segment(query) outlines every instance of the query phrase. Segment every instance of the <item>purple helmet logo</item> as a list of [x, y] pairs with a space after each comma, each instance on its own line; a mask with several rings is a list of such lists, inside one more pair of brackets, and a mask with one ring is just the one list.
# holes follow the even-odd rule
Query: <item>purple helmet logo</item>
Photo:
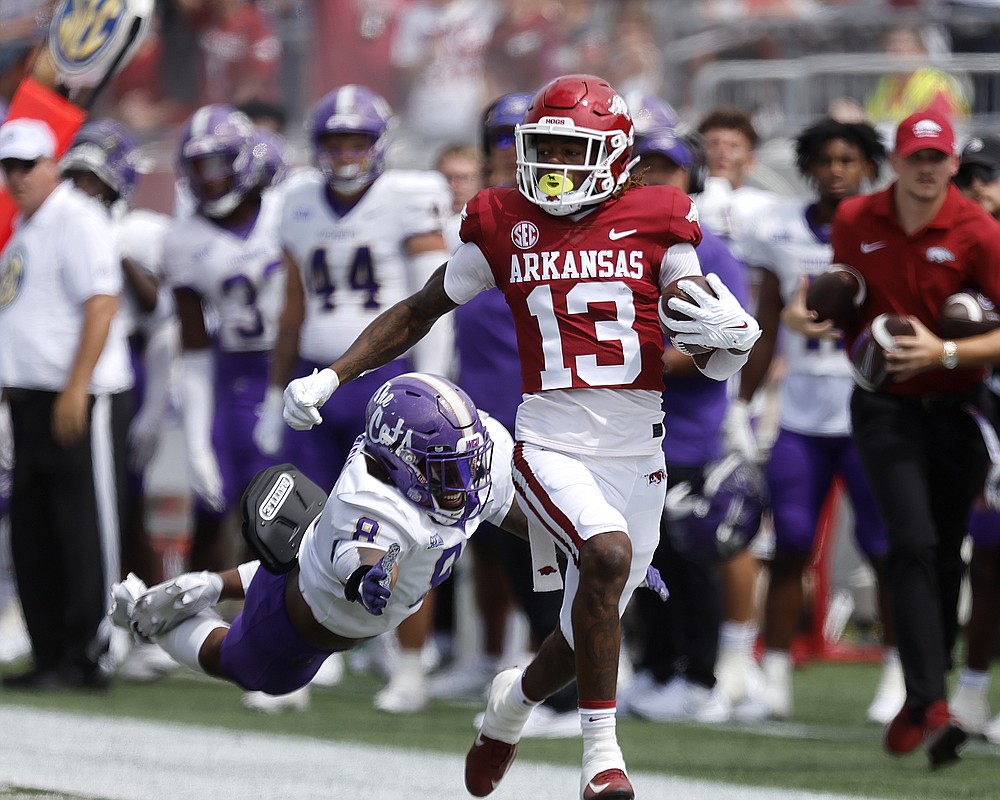
[[[347, 194], [356, 193], [376, 179], [383, 171], [392, 114], [389, 104], [379, 95], [364, 86], [349, 84], [329, 92], [314, 106], [309, 119], [309, 134], [314, 147], [317, 165], [332, 187]], [[372, 141], [362, 162], [340, 166], [335, 164], [322, 146], [322, 140], [327, 134], [354, 133], [367, 135]]]
[[[213, 218], [221, 218], [231, 213], [248, 194], [260, 186], [265, 163], [254, 155], [254, 126], [246, 115], [227, 105], [208, 105], [197, 110], [186, 123], [183, 131], [179, 156], [180, 169], [187, 180], [198, 205], [199, 212]], [[223, 188], [219, 190], [213, 188], [221, 184]]]
[[376, 391], [367, 405], [365, 437], [366, 450], [385, 467], [392, 481], [408, 500], [429, 513], [437, 522], [447, 525], [460, 524], [482, 513], [491, 489], [491, 468], [493, 444], [475, 406], [463, 390], [444, 378], [420, 373], [408, 373], [389, 380]]
[[285, 149], [285, 139], [278, 134], [264, 128], [257, 127], [254, 132], [254, 144], [253, 151], [255, 158], [262, 161], [264, 166], [261, 183], [262, 188], [282, 183], [287, 174], [286, 164], [284, 159]]
[[138, 180], [135, 155], [137, 144], [131, 132], [119, 122], [109, 119], [96, 119], [83, 124], [77, 133], [69, 149], [61, 161], [60, 166], [63, 172], [91, 172], [121, 198], [128, 200], [135, 190]]

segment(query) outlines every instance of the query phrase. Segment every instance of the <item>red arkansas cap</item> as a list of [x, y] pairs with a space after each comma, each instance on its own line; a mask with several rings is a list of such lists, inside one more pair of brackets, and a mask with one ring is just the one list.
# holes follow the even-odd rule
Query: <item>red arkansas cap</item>
[[910, 115], [899, 124], [896, 133], [895, 149], [900, 157], [905, 158], [921, 149], [932, 149], [951, 155], [955, 155], [955, 134], [949, 119], [939, 112], [928, 109]]

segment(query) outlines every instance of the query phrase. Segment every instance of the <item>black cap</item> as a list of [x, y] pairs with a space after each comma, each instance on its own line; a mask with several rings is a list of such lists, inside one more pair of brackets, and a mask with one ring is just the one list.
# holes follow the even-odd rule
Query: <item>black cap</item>
[[988, 134], [971, 137], [962, 148], [960, 166], [973, 165], [985, 167], [992, 170], [1000, 168], [1000, 137]]

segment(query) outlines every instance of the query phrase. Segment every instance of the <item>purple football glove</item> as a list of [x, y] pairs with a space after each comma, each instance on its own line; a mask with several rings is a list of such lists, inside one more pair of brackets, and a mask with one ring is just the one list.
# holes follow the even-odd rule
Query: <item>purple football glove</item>
[[651, 565], [647, 569], [645, 578], [642, 586], [653, 591], [665, 602], [669, 596], [669, 591], [658, 569]]
[[358, 588], [358, 599], [367, 612], [375, 616], [381, 616], [391, 594], [390, 583], [391, 574], [400, 551], [400, 545], [393, 543], [385, 554], [365, 575]]

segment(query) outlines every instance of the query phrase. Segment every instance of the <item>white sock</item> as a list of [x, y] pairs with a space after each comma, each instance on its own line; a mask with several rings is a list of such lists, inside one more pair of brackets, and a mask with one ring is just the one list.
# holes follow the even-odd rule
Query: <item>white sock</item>
[[969, 668], [964, 668], [959, 676], [958, 685], [974, 691], [980, 694], [986, 694], [989, 688], [990, 682], [990, 673], [986, 671], [973, 670]]
[[720, 632], [720, 641], [721, 649], [733, 652], [752, 653], [757, 636], [757, 625], [754, 621], [742, 622], [727, 620], [722, 622]]
[[762, 654], [761, 666], [764, 672], [768, 677], [775, 676], [780, 676], [784, 677], [790, 674], [792, 667], [792, 659], [789, 651], [769, 649]]
[[162, 648], [179, 663], [199, 671], [204, 671], [200, 664], [198, 657], [201, 649], [211, 632], [221, 627], [228, 630], [229, 626], [214, 611], [207, 609], [186, 620], [173, 629], [157, 639]]
[[393, 671], [402, 675], [422, 676], [424, 673], [422, 658], [422, 650], [418, 649], [417, 650], [401, 649], [396, 656]]
[[585, 778], [589, 778], [607, 769], [614, 768], [625, 769], [624, 761], [616, 734], [616, 705], [612, 703], [611, 707], [591, 708], [581, 706], [579, 710], [583, 739], [583, 770]]

